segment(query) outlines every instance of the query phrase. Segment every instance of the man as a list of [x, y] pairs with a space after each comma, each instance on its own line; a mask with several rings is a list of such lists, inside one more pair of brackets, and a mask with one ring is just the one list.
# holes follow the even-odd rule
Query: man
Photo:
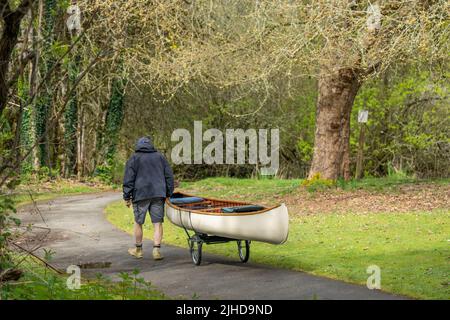
[[142, 137], [136, 142], [135, 152], [129, 159], [126, 164], [123, 185], [123, 197], [128, 208], [132, 203], [133, 207], [135, 222], [134, 231], [136, 247], [128, 250], [129, 254], [137, 258], [143, 258], [142, 248], [143, 232], [143, 224], [148, 210], [151, 220], [154, 226], [153, 251], [153, 259], [158, 260], [164, 259], [160, 251], [161, 242], [163, 234], [164, 208], [165, 198], [172, 195], [174, 188], [174, 179], [172, 170], [165, 157], [154, 148], [150, 137]]

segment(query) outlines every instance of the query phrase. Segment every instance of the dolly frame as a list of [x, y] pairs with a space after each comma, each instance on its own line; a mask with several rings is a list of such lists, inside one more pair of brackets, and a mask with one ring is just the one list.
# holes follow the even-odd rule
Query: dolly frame
[[187, 240], [192, 261], [196, 266], [200, 265], [202, 261], [202, 250], [203, 244], [215, 244], [226, 243], [236, 241], [237, 244], [239, 257], [241, 262], [245, 263], [249, 260], [250, 254], [250, 248], [251, 240], [246, 240], [236, 239], [218, 236], [201, 233], [194, 232], [191, 236], [185, 227], [184, 230], [187, 236]]

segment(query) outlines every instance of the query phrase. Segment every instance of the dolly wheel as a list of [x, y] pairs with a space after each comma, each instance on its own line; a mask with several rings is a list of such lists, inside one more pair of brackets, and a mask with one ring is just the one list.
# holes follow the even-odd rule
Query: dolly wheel
[[237, 241], [239, 256], [241, 261], [244, 263], [248, 261], [250, 254], [250, 241], [248, 240], [239, 240]]
[[190, 252], [193, 263], [198, 266], [199, 265], [201, 264], [202, 254], [202, 246], [203, 242], [201, 241], [190, 240]]

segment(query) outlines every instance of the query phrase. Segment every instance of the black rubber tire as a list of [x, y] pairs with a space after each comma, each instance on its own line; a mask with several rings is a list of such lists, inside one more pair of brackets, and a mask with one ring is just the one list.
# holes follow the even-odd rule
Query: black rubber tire
[[250, 254], [250, 241], [248, 240], [239, 240], [237, 241], [238, 251], [241, 262], [245, 263], [249, 260]]
[[201, 241], [190, 240], [189, 246], [190, 244], [190, 250], [191, 258], [194, 264], [197, 265], [197, 266], [201, 264], [202, 256], [202, 246], [203, 242]]

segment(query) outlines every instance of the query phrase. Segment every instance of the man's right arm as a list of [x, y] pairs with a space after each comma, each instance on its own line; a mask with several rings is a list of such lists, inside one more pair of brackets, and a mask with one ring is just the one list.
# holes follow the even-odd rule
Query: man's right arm
[[131, 200], [134, 188], [136, 175], [135, 161], [135, 157], [133, 155], [127, 162], [126, 164], [123, 182], [123, 199], [127, 202], [127, 206]]

